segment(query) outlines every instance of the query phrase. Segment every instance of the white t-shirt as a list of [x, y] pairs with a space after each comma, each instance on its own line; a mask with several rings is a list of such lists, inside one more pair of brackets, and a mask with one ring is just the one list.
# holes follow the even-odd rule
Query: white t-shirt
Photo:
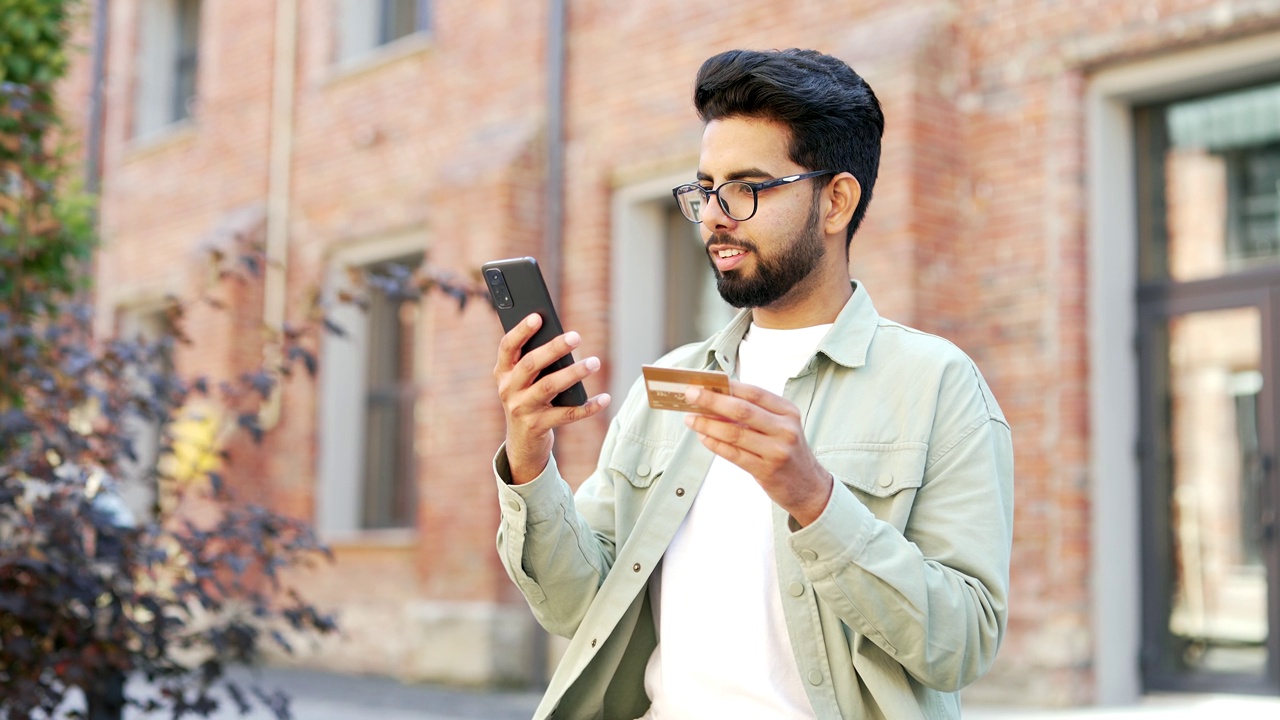
[[[803, 686], [789, 639], [778, 586], [772, 522], [773, 503], [749, 473], [716, 456], [687, 517], [673, 539], [652, 582], [659, 642], [646, 668], [645, 686], [653, 705], [644, 717], [653, 720], [723, 718], [783, 720], [815, 717]], [[802, 369], [831, 325], [784, 330], [751, 327], [738, 350], [738, 379], [780, 395], [787, 380]]]

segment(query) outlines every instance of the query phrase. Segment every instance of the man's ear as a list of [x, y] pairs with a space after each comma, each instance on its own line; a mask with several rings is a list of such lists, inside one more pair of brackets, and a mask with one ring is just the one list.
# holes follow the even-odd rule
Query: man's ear
[[826, 234], [831, 235], [839, 234], [844, 237], [855, 210], [861, 198], [861, 185], [853, 175], [847, 172], [840, 172], [830, 182], [827, 189], [829, 200], [827, 211], [823, 219], [823, 229]]

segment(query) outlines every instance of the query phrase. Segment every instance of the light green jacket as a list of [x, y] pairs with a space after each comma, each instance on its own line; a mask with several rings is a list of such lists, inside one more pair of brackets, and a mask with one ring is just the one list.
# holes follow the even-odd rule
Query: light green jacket
[[[818, 718], [952, 719], [960, 716], [958, 691], [991, 668], [1005, 629], [1013, 513], [1013, 456], [1009, 426], [974, 363], [949, 341], [879, 318], [865, 290], [855, 283], [855, 292], [805, 368], [787, 382], [784, 395], [799, 408], [812, 452], [838, 481], [824, 513], [808, 527], [800, 528], [776, 505], [773, 520], [780, 593], [794, 655]], [[682, 413], [649, 409], [642, 384], [636, 383], [610, 425], [596, 468], [574, 495], [552, 460], [538, 479], [512, 487], [503, 448], [494, 459], [502, 516], [496, 544], [503, 563], [545, 629], [571, 639], [535, 718], [634, 720], [648, 708], [642, 676], [657, 639], [647, 591], [648, 580], [695, 498], [713, 457], [685, 427]], [[738, 344], [750, 325], [750, 312], [744, 311], [724, 330], [703, 343], [675, 350], [659, 363], [676, 367], [734, 371]]]

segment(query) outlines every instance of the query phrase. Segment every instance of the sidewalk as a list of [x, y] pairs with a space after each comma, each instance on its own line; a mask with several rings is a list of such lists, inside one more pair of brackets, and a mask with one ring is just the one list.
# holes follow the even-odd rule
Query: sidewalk
[[[258, 671], [257, 682], [267, 691], [282, 690], [292, 697], [292, 716], [297, 720], [528, 720], [536, 707], [541, 693], [530, 690], [469, 690], [429, 685], [409, 685], [387, 678], [342, 675], [310, 670], [267, 668]], [[1165, 695], [1146, 697], [1140, 705], [1120, 708], [1090, 708], [1067, 710], [1046, 710], [965, 706], [964, 720], [1201, 720], [1212, 717], [1227, 720], [1277, 720], [1280, 716], [1280, 698], [1258, 698], [1245, 696]], [[253, 712], [242, 717], [233, 707], [225, 707], [212, 717], [218, 720], [275, 720], [269, 711], [256, 705]], [[142, 715], [126, 714], [128, 720], [142, 720]], [[235, 673], [245, 679], [249, 678], [239, 670]]]
[[[408, 685], [389, 678], [345, 675], [310, 670], [275, 668], [263, 668], [252, 672], [236, 669], [232, 674], [246, 684], [253, 682], [268, 692], [282, 691], [291, 698], [292, 717], [296, 720], [530, 720], [542, 694], [527, 690], [471, 690], [429, 685]], [[244, 716], [229, 702], [210, 718], [216, 720], [275, 720], [275, 715], [255, 700], [252, 712]], [[143, 720], [147, 717], [136, 713], [126, 713], [126, 720]]]
[[1259, 698], [1246, 696], [1212, 695], [1160, 695], [1146, 697], [1136, 706], [1108, 708], [1088, 708], [1068, 710], [1036, 710], [1026, 709], [965, 707], [964, 720], [1201, 720], [1217, 718], [1224, 720], [1280, 720], [1280, 698]]

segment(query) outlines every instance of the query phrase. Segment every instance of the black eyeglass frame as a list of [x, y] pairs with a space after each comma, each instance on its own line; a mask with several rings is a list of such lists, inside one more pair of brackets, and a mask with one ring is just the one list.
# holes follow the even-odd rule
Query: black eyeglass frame
[[[708, 189], [696, 183], [687, 183], [672, 189], [673, 196], [684, 217], [691, 222], [700, 223], [701, 219], [691, 218], [685, 210], [685, 206], [681, 201], [681, 196], [695, 191], [701, 194], [704, 203], [709, 202], [710, 196], [715, 195], [718, 204], [725, 215], [737, 222], [744, 222], [754, 216], [758, 209], [759, 194], [761, 191], [824, 175], [834, 175], [841, 171], [823, 170], [809, 172], [758, 182], [751, 182], [740, 180], [729, 180], [712, 189]], [[736, 183], [750, 188], [752, 192], [752, 210], [744, 217], [734, 217], [727, 207], [727, 203], [720, 197], [720, 191], [727, 185]]]

